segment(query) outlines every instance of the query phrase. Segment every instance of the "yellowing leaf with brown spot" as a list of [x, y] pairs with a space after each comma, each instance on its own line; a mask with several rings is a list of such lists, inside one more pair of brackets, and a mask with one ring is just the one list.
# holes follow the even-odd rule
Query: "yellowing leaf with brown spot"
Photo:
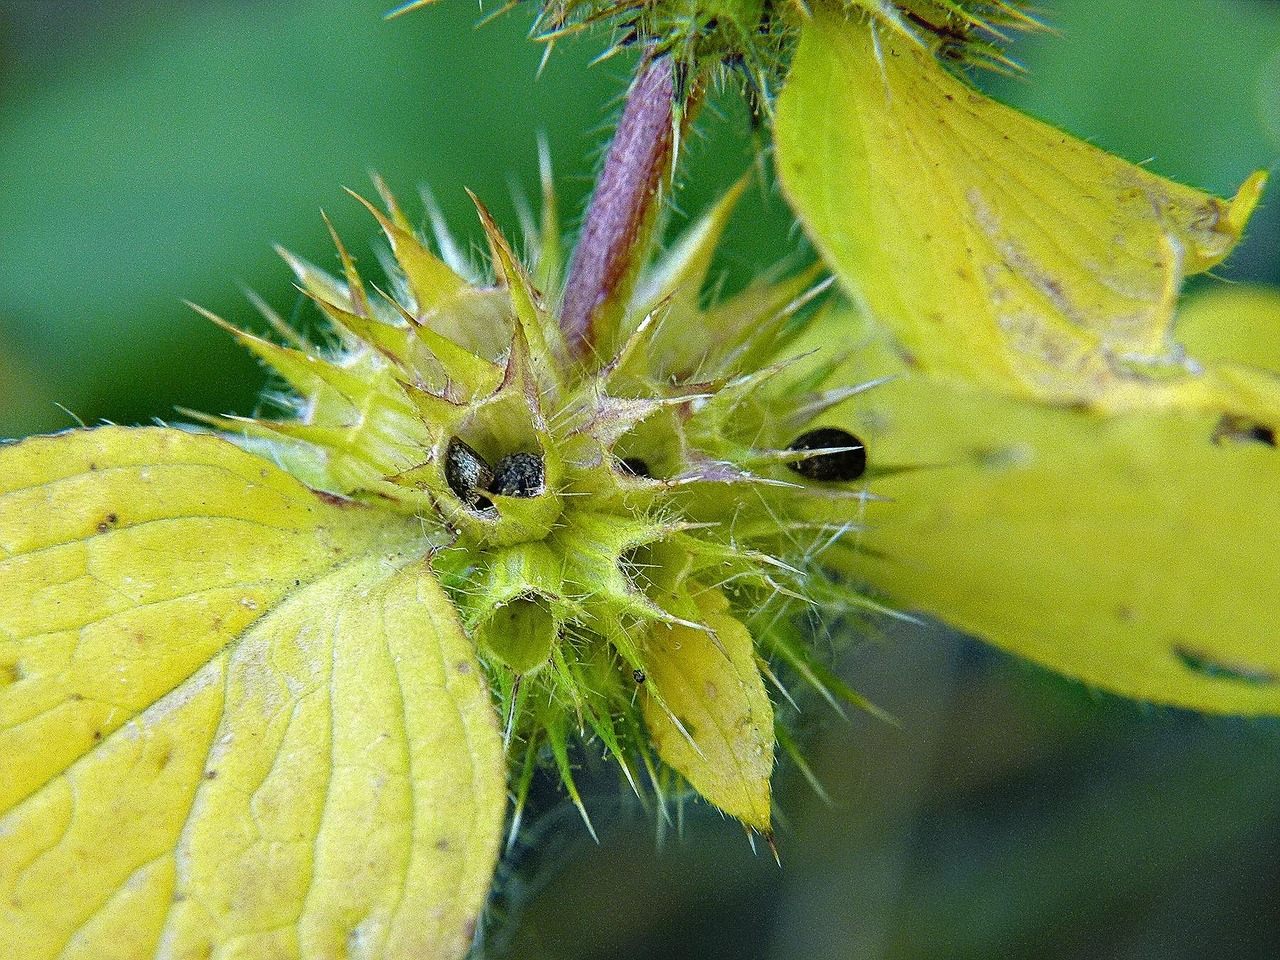
[[[1097, 688], [1136, 699], [1204, 711], [1249, 715], [1280, 714], [1280, 639], [1275, 608], [1280, 591], [1280, 448], [1280, 377], [1263, 370], [1222, 365], [1209, 372], [1240, 377], [1241, 389], [1224, 408], [1144, 410], [1109, 415], [1017, 399], [901, 368], [884, 349], [869, 347], [852, 358], [836, 379], [842, 383], [898, 374], [827, 414], [827, 422], [850, 429], [867, 444], [873, 499], [859, 514], [860, 527], [824, 552], [821, 559], [856, 581], [871, 583], [897, 608], [928, 613], [992, 644]], [[829, 318], [858, 342], [873, 340], [854, 313]], [[831, 327], [816, 323], [800, 348], [829, 343]], [[1280, 324], [1280, 300], [1270, 321]]]
[[0, 449], [0, 781], [0, 957], [130, 960], [157, 957], [383, 958], [463, 957], [489, 885], [504, 814], [504, 764], [493, 712], [471, 648], [430, 569], [419, 525], [390, 513], [314, 493], [266, 462], [216, 438], [163, 429], [104, 428], [26, 440]]
[[891, 330], [909, 364], [926, 373], [949, 376], [1013, 396], [1120, 410], [1180, 403], [1178, 391], [1149, 389], [1165, 373], [1185, 372], [1170, 328], [1182, 278], [1211, 268], [1233, 248], [1260, 195], [1266, 176], [1256, 173], [1230, 202], [1175, 184], [985, 97], [941, 68], [932, 55], [893, 30], [881, 30], [870, 20], [819, 12], [807, 23], [777, 110], [775, 137], [779, 173], [785, 192], [827, 264], [867, 313]]
[[680, 625], [656, 626], [648, 645], [647, 676], [661, 701], [649, 694], [643, 698], [644, 717], [660, 758], [683, 776], [704, 798], [758, 832], [770, 833], [770, 776], [773, 764], [774, 735], [772, 707], [756, 664], [752, 638], [744, 625], [728, 612], [728, 602], [719, 590], [704, 590], [696, 597], [701, 618], [712, 633]]

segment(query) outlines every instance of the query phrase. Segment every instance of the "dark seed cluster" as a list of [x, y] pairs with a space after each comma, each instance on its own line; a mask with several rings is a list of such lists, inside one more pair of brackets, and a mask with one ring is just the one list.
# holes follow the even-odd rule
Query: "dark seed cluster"
[[493, 473], [483, 458], [472, 448], [463, 441], [455, 437], [450, 440], [446, 453], [445, 476], [449, 487], [462, 502], [474, 509], [482, 509], [490, 505], [487, 500], [482, 508], [479, 502], [484, 499], [480, 492], [489, 490], [493, 481]]
[[491, 508], [492, 503], [485, 494], [513, 497], [532, 497], [540, 495], [544, 491], [545, 481], [543, 458], [534, 454], [519, 452], [504, 456], [492, 469], [480, 454], [459, 438], [455, 437], [450, 440], [446, 453], [445, 476], [449, 487], [458, 498], [471, 509], [481, 511]]
[[533, 497], [542, 493], [544, 486], [544, 466], [542, 458], [530, 453], [518, 452], [503, 457], [495, 467], [491, 491], [498, 495], [512, 497]]

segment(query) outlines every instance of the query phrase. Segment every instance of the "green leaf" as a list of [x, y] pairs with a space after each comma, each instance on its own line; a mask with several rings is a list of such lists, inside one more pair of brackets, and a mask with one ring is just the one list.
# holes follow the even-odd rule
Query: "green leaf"
[[262, 957], [462, 957], [468, 950], [495, 862], [505, 807], [504, 765], [496, 721], [473, 651], [432, 572], [418, 525], [376, 509], [312, 492], [275, 467], [217, 438], [162, 429], [105, 428], [31, 439], [0, 451], [0, 696], [0, 955], [34, 958], [240, 955]]

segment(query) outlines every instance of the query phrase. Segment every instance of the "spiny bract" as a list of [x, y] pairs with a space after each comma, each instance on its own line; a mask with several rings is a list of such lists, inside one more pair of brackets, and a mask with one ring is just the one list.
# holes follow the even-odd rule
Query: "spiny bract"
[[840, 358], [788, 357], [787, 343], [803, 324], [799, 313], [824, 287], [811, 269], [783, 281], [756, 284], [724, 303], [702, 310], [699, 296], [718, 240], [746, 181], [741, 182], [642, 277], [617, 329], [599, 331], [592, 356], [575, 358], [562, 339], [549, 291], [558, 289], [559, 243], [549, 191], [539, 254], [527, 273], [478, 201], [495, 279], [479, 278], [444, 233], [439, 257], [430, 251], [380, 182], [386, 213], [367, 203], [391, 243], [390, 292], [366, 284], [339, 241], [344, 281], [285, 253], [303, 289], [335, 327], [337, 343], [319, 347], [270, 316], [287, 346], [236, 331], [236, 336], [286, 380], [288, 416], [281, 419], [205, 418], [259, 454], [269, 454], [312, 488], [416, 516], [433, 547], [432, 564], [478, 646], [504, 725], [518, 812], [539, 756], [546, 747], [579, 809], [567, 746], [573, 735], [599, 739], [636, 788], [639, 763], [661, 796], [675, 772], [721, 809], [768, 836], [775, 738], [773, 709], [762, 678], [777, 682], [768, 659], [777, 658], [832, 699], [862, 702], [810, 656], [800, 613], [825, 581], [803, 572], [827, 544], [854, 530], [867, 491], [854, 475], [823, 483], [787, 466], [849, 450], [792, 442], [821, 424], [824, 412], [862, 388], [818, 389]]
[[[615, 49], [638, 42], [652, 46], [658, 53], [669, 53], [691, 68], [714, 61], [738, 67], [764, 92], [768, 77], [777, 75], [785, 53], [798, 26], [818, 7], [862, 13], [934, 47], [940, 55], [992, 68], [1013, 66], [1000, 49], [1011, 31], [1043, 28], [1022, 0], [818, 0], [817, 4], [802, 0], [545, 0], [534, 33], [545, 42], [598, 23], [611, 23], [615, 31]], [[424, 2], [412, 2], [403, 9], [424, 6]]]
[[[757, 0], [542, 0], [532, 33], [549, 47], [564, 36], [605, 25], [613, 32], [605, 57], [639, 44], [656, 55], [671, 55], [677, 67], [675, 94], [680, 105], [709, 72], [718, 79], [739, 73], [754, 105], [767, 113], [785, 74], [801, 26], [816, 8], [834, 9], [871, 18], [932, 52], [941, 59], [1003, 72], [1022, 69], [1003, 50], [1014, 31], [1045, 29], [1023, 0]], [[437, 0], [410, 0], [391, 12], [395, 16], [429, 5]], [[493, 17], [513, 8], [519, 0], [509, 0]]]

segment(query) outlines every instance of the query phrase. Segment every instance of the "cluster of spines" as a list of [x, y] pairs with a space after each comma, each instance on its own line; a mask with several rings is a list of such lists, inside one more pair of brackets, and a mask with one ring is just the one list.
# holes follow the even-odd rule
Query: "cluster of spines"
[[[278, 420], [215, 418], [214, 425], [260, 442], [264, 437], [319, 451], [308, 482], [341, 495], [400, 499], [437, 533], [436, 569], [477, 638], [507, 730], [517, 811], [523, 803], [538, 755], [547, 752], [583, 816], [568, 746], [575, 737], [598, 741], [618, 760], [628, 781], [641, 793], [641, 769], [659, 794], [675, 775], [653, 754], [633, 704], [639, 688], [656, 695], [644, 672], [643, 635], [661, 621], [703, 630], [697, 610], [679, 602], [690, 590], [746, 588], [774, 617], [752, 623], [761, 671], [787, 701], [792, 697], [769, 663], [780, 662], [833, 703], [866, 704], [827, 670], [795, 625], [795, 611], [813, 601], [811, 573], [779, 558], [789, 554], [809, 565], [822, 544], [854, 527], [790, 515], [805, 497], [849, 496], [769, 477], [779, 464], [796, 465], [831, 451], [789, 449], [777, 437], [799, 429], [864, 386], [820, 390], [829, 367], [817, 366], [800, 375], [789, 362], [770, 362], [794, 315], [825, 288], [812, 272], [750, 290], [706, 312], [697, 303], [713, 252], [743, 185], [736, 186], [639, 285], [628, 323], [610, 357], [594, 366], [567, 359], [544, 289], [555, 289], [554, 204], [544, 214], [538, 267], [527, 273], [479, 203], [497, 286], [478, 285], [428, 250], [380, 182], [387, 211], [368, 205], [392, 247], [394, 296], [369, 289], [335, 235], [344, 282], [284, 253], [304, 292], [341, 331], [336, 350], [320, 351], [267, 311], [284, 345], [232, 331], [294, 388], [293, 416]], [[545, 538], [528, 534], [486, 540], [484, 524], [458, 527], [458, 510], [441, 512], [439, 455], [463, 413], [507, 390], [533, 425], [548, 461], [562, 459], [558, 492], [563, 498]], [[530, 602], [529, 616], [548, 615], [558, 638], [537, 670], [523, 670], [518, 651], [483, 641], [487, 622], [516, 601]], [[428, 322], [432, 314], [476, 297], [497, 299], [480, 313], [508, 318], [505, 349], [457, 342]], [[664, 419], [657, 432], [668, 439], [679, 468], [656, 480], [623, 463], [619, 443], [651, 421]], [[731, 439], [726, 428], [765, 393], [775, 436]], [[548, 562], [547, 547], [571, 541], [600, 550], [581, 570], [566, 569], [563, 549]], [[726, 514], [720, 493], [728, 485], [754, 490], [763, 509]], [[681, 336], [662, 336], [663, 318], [679, 314]], [[667, 584], [646, 573], [652, 566], [680, 572]], [[688, 352], [688, 346], [715, 341], [718, 353]], [[777, 743], [790, 754], [795, 744], [784, 732]], [[435, 483], [418, 482], [420, 473], [434, 469]]]
[[[1015, 32], [1048, 29], [1025, 0], [714, 0], [543, 0], [532, 29], [532, 36], [545, 44], [548, 55], [558, 39], [595, 28], [609, 29], [612, 36], [601, 60], [638, 45], [647, 49], [651, 56], [669, 55], [675, 65], [675, 99], [678, 111], [709, 77], [716, 83], [734, 74], [741, 76], [755, 115], [767, 114], [784, 77], [799, 26], [823, 2], [863, 14], [926, 47], [943, 60], [1003, 73], [1020, 72], [1023, 68], [1006, 52]], [[408, 0], [388, 14], [397, 17], [437, 0]], [[520, 0], [510, 0], [485, 18], [501, 16], [518, 5]]]
[[675, 66], [674, 96], [678, 106], [687, 102], [691, 94], [708, 80], [717, 85], [736, 75], [741, 78], [755, 115], [768, 113], [783, 76], [795, 35], [794, 25], [802, 7], [799, 1], [741, 0], [712, 4], [688, 0], [554, 0], [544, 5], [533, 29], [533, 36], [550, 47], [561, 37], [606, 24], [613, 34], [602, 60], [634, 46], [645, 47], [653, 56], [670, 55]]
[[939, 59], [1001, 73], [1019, 73], [1024, 68], [1009, 56], [1006, 49], [1016, 32], [1047, 30], [1046, 24], [1032, 13], [1029, 4], [1015, 0], [842, 0], [846, 9], [860, 11], [883, 25], [932, 51]]

